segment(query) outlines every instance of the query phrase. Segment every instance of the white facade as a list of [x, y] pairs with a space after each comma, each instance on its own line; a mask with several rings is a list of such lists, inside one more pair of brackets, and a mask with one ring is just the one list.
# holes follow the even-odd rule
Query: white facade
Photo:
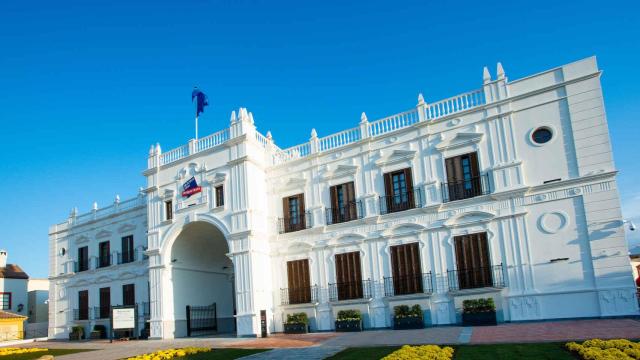
[[[146, 175], [148, 185], [138, 198], [79, 216], [74, 210], [67, 222], [50, 228], [51, 289], [50, 336], [63, 337], [71, 326], [79, 290], [89, 290], [89, 303], [96, 306], [98, 288], [132, 282], [136, 283], [136, 302], [150, 301], [150, 334], [155, 338], [186, 336], [185, 306], [217, 304], [218, 331], [232, 331], [235, 316], [238, 336], [260, 335], [260, 310], [266, 310], [270, 332], [281, 331], [285, 314], [304, 311], [310, 315], [312, 330], [332, 330], [337, 310], [358, 308], [364, 313], [364, 328], [390, 327], [393, 305], [422, 304], [428, 326], [459, 323], [462, 299], [493, 296], [497, 304], [499, 321], [637, 315], [638, 309], [625, 239], [598, 70], [594, 57], [509, 82], [500, 63], [494, 81], [485, 67], [481, 89], [433, 103], [426, 103], [421, 95], [414, 109], [372, 122], [364, 114], [355, 128], [321, 138], [313, 130], [309, 142], [283, 150], [277, 147], [269, 133], [266, 137], [256, 131], [252, 114], [243, 108], [232, 114], [229, 128], [164, 153], [158, 144], [150, 149]], [[78, 246], [89, 246], [89, 256], [97, 256], [97, 244], [104, 239], [117, 240], [132, 233], [138, 247], [149, 257], [127, 264], [74, 273]], [[354, 300], [336, 296], [337, 254], [358, 253], [362, 291]], [[394, 246], [415, 244], [419, 252], [411, 263], [421, 280], [418, 291], [399, 291], [400, 270]], [[351, 182], [357, 209], [347, 222], [334, 221], [332, 186]], [[302, 302], [293, 296], [288, 262], [307, 259], [308, 285]], [[409, 197], [399, 209], [394, 203], [403, 193], [394, 174], [386, 188], [385, 177], [403, 170]], [[455, 249], [474, 249], [482, 243], [480, 274], [459, 268], [480, 261]], [[453, 163], [467, 180], [468, 162], [477, 160], [476, 179], [454, 183]], [[281, 222], [302, 199], [302, 223]], [[193, 177], [202, 190], [189, 197], [182, 196], [183, 185]], [[541, 127], [549, 141], [533, 141]], [[112, 305], [120, 295], [112, 289]]]

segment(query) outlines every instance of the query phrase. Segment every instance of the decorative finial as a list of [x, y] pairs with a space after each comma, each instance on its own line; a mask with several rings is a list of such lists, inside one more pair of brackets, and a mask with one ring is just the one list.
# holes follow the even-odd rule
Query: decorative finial
[[161, 147], [159, 143], [157, 143], [156, 146], [156, 154], [160, 154], [161, 152]]
[[77, 207], [73, 207], [71, 210], [70, 214], [70, 218], [71, 216], [72, 218], [77, 216]]
[[419, 93], [418, 98], [418, 105], [423, 105], [425, 103], [424, 98], [422, 93]]
[[150, 147], [149, 152], [149, 156], [153, 156], [154, 155], [155, 147], [153, 144]]
[[498, 62], [497, 65], [497, 76], [498, 80], [501, 80], [505, 78], [505, 73], [502, 65], [501, 62]]
[[118, 204], [120, 203], [120, 198], [119, 194], [117, 194], [114, 201], [117, 205]]
[[311, 132], [311, 138], [313, 139], [317, 138], [317, 133], [315, 128], [313, 128]]
[[491, 76], [487, 67], [485, 66], [483, 69], [483, 82], [486, 83], [490, 82], [491, 80]]
[[367, 116], [366, 116], [365, 112], [362, 112], [361, 117], [361, 123], [368, 122]]
[[231, 123], [232, 123], [236, 122], [237, 118], [236, 117], [236, 113], [234, 109], [231, 114], [231, 118], [230, 119]]
[[251, 124], [254, 124], [254, 120], [252, 112], [249, 112], [249, 120]]
[[96, 211], [98, 209], [98, 205], [96, 201], [94, 201], [92, 206], [92, 210]]
[[270, 130], [268, 130], [266, 136], [266, 137], [268, 140], [272, 140], [272, 135]]

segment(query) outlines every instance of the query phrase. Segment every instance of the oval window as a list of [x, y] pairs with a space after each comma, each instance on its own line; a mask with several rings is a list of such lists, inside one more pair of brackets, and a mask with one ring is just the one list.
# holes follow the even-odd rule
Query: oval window
[[542, 144], [546, 143], [550, 141], [553, 135], [551, 130], [550, 129], [545, 127], [543, 127], [536, 129], [532, 134], [532, 140], [537, 144]]

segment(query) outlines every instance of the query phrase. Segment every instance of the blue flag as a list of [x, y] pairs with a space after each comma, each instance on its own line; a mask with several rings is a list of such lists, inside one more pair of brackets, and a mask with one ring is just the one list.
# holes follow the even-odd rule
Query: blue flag
[[201, 91], [200, 91], [196, 86], [192, 92], [192, 103], [195, 98], [196, 100], [197, 106], [196, 115], [197, 117], [200, 113], [204, 112], [204, 107], [209, 105], [208, 104], [208, 100], [206, 94]]

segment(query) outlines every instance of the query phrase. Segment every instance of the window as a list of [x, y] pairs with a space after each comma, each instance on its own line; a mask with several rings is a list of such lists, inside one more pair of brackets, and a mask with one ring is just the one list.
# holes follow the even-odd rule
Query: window
[[135, 305], [135, 288], [134, 284], [127, 284], [122, 286], [123, 292], [123, 304], [124, 306], [128, 306]]
[[541, 127], [534, 130], [531, 135], [532, 141], [537, 144], [544, 144], [548, 142], [552, 139], [553, 135], [553, 134], [550, 128], [545, 127]]
[[99, 243], [99, 250], [98, 267], [103, 268], [101, 267], [106, 267], [111, 265], [110, 256], [110, 241], [107, 241]]
[[110, 316], [110, 308], [111, 304], [110, 297], [110, 290], [109, 286], [104, 288], [100, 288], [99, 291], [99, 299], [100, 303], [99, 308], [99, 318], [102, 319], [109, 318]]
[[309, 274], [309, 263], [308, 259], [292, 261], [287, 262], [288, 290], [288, 298], [289, 304], [297, 304], [310, 303], [311, 301], [310, 272]]
[[331, 207], [328, 212], [328, 224], [350, 221], [358, 218], [357, 208], [355, 200], [354, 183], [349, 181], [348, 183], [332, 186], [330, 189], [331, 203]]
[[466, 289], [492, 286], [492, 272], [489, 255], [487, 238], [486, 233], [478, 233], [459, 236], [454, 237], [457, 270], [456, 270], [459, 289]]
[[411, 169], [409, 168], [404, 169], [384, 174], [385, 196], [381, 201], [381, 214], [405, 210], [417, 207], [415, 201]]
[[304, 200], [304, 194], [299, 194], [284, 198], [283, 199], [283, 216], [284, 214], [283, 222], [284, 232], [291, 232], [306, 229], [306, 222]]
[[419, 247], [419, 243], [409, 243], [411, 244], [399, 245], [390, 247], [392, 272], [393, 294], [399, 295], [419, 293], [423, 292], [423, 278], [420, 260]]
[[363, 287], [361, 271], [360, 256], [360, 252], [348, 252], [350, 253], [339, 254], [335, 256], [336, 266], [336, 280], [337, 300], [357, 299], [363, 297]]
[[135, 260], [134, 255], [134, 246], [133, 237], [134, 236], [131, 235], [124, 237], [120, 240], [122, 241], [121, 248], [121, 259], [120, 263], [129, 263], [134, 261]]
[[165, 214], [166, 220], [171, 220], [173, 217], [173, 209], [172, 200], [167, 200], [169, 201], [165, 201]]
[[0, 292], [0, 310], [10, 310], [11, 308], [12, 294], [11, 292]]
[[89, 318], [89, 303], [88, 290], [78, 291], [78, 313], [77, 320], [88, 320]]
[[78, 248], [78, 257], [77, 270], [78, 272], [83, 271], [85, 271], [89, 269], [88, 253], [88, 246], [86, 246]]
[[480, 175], [477, 153], [475, 152], [445, 159], [446, 172], [447, 176], [446, 191], [443, 191], [443, 201], [454, 201], [474, 197], [483, 194], [482, 178]]
[[216, 207], [219, 207], [224, 206], [224, 190], [222, 185], [215, 187], [216, 205]]

